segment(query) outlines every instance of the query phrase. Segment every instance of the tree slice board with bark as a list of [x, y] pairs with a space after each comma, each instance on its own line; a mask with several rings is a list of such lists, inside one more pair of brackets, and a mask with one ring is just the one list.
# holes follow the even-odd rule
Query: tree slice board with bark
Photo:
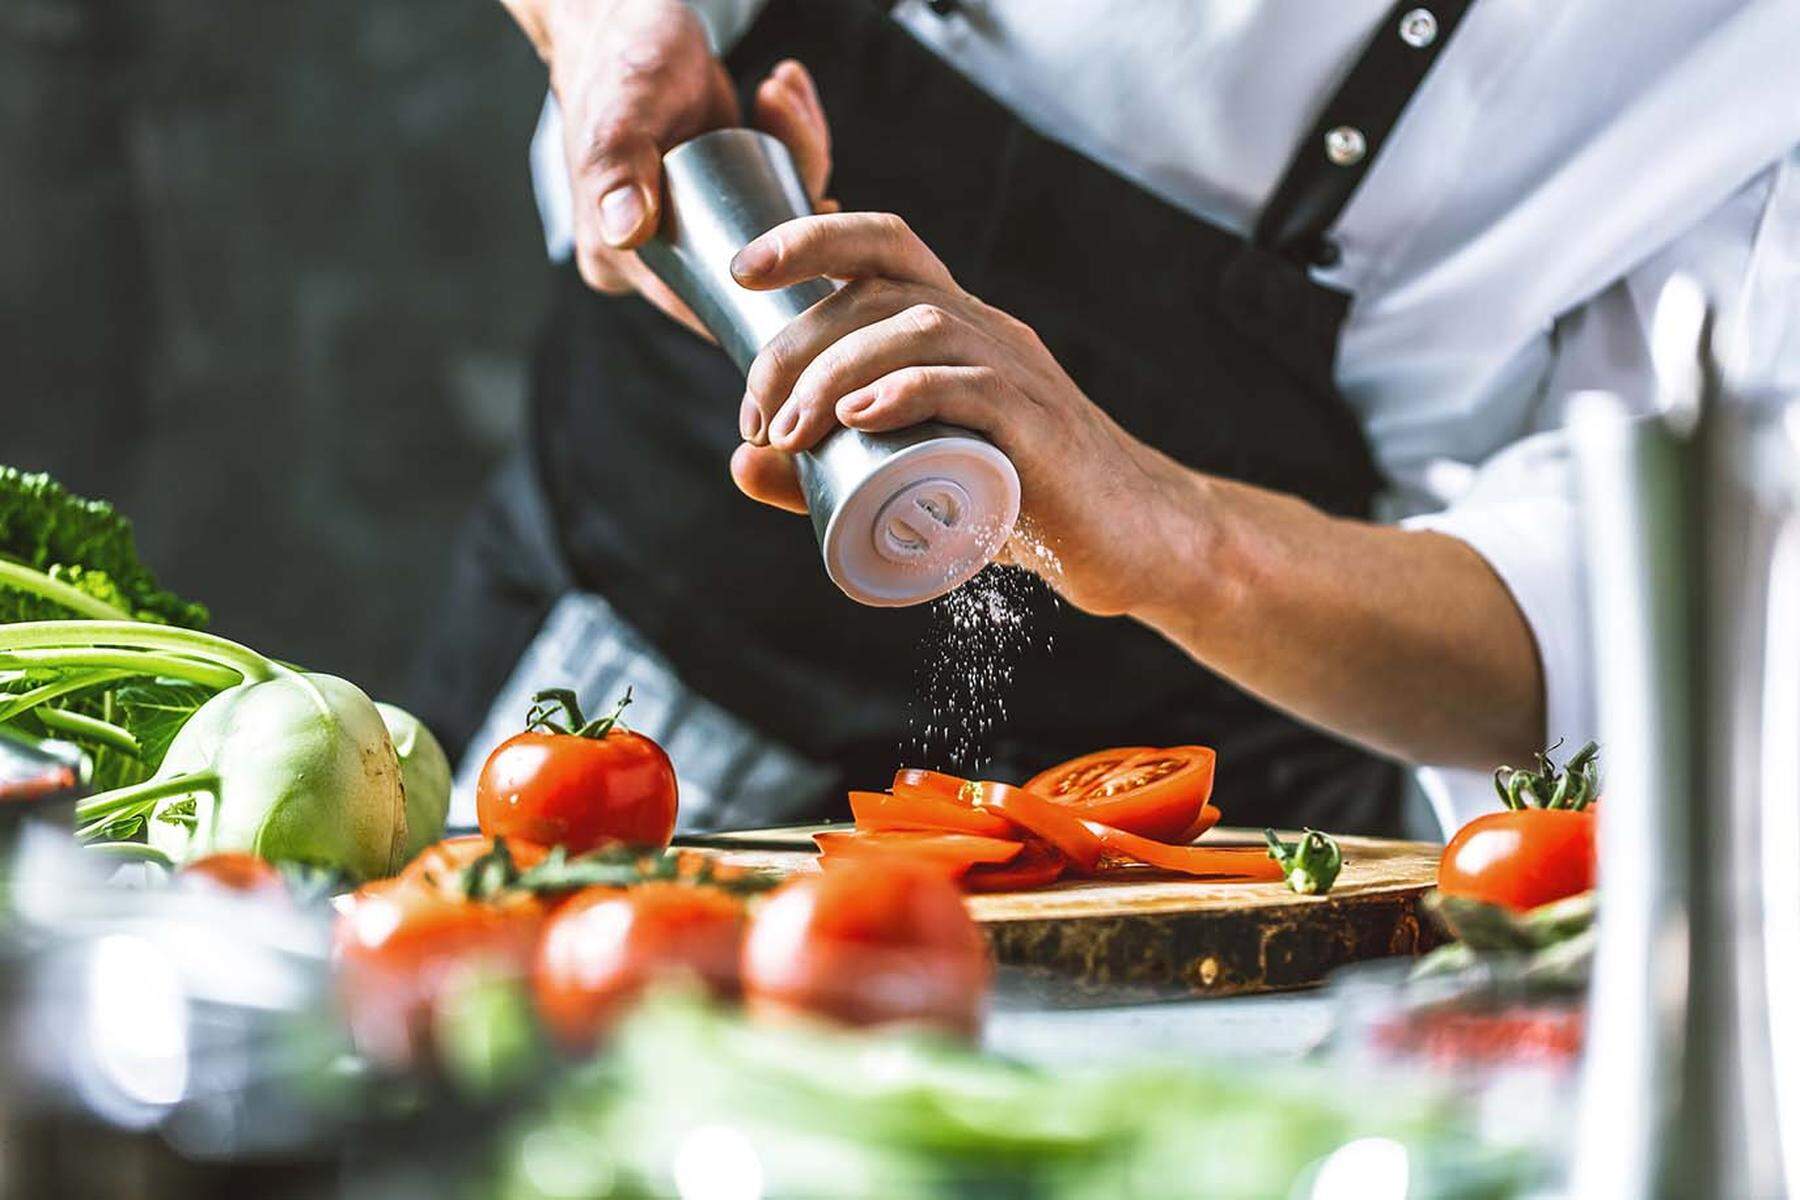
[[[1238, 995], [1312, 987], [1338, 967], [1369, 958], [1418, 955], [1444, 940], [1421, 905], [1422, 896], [1435, 884], [1440, 845], [1346, 836], [1338, 838], [1347, 862], [1332, 891], [1323, 897], [1298, 896], [1279, 883], [1207, 881], [1136, 867], [1111, 870], [1102, 879], [1066, 880], [1040, 890], [968, 896], [968, 905], [993, 946], [1005, 992], [1059, 1005], [1092, 1005], [1184, 997]], [[829, 825], [704, 836], [698, 847], [734, 863], [786, 872], [816, 870], [809, 836]], [[1261, 845], [1259, 832], [1218, 828], [1202, 839], [1204, 845]]]

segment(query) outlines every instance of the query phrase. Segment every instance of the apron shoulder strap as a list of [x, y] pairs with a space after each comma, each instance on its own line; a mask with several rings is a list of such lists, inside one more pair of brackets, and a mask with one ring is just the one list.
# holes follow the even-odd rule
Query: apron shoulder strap
[[1430, 69], [1474, 0], [1399, 0], [1384, 14], [1351, 71], [1297, 148], [1281, 180], [1259, 218], [1253, 237], [1256, 244], [1301, 262], [1330, 267], [1337, 259], [1337, 248], [1325, 235], [1350, 199]]

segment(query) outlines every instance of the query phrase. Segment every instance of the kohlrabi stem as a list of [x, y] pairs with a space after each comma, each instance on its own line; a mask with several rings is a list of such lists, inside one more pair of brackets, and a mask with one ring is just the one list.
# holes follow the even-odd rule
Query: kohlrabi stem
[[8, 559], [0, 558], [0, 582], [68, 609], [82, 617], [103, 620], [131, 620], [133, 615], [43, 572]]
[[[162, 676], [179, 679], [221, 691], [245, 680], [240, 669], [200, 659], [142, 650], [80, 647], [71, 649], [44, 647], [6, 651], [0, 649], [0, 667], [17, 667], [38, 671], [74, 668], [112, 668], [123, 675]], [[0, 637], [9, 628], [16, 629], [22, 626], [0, 627]]]
[[33, 708], [86, 688], [111, 683], [135, 673], [111, 668], [80, 672], [74, 672], [29, 689], [10, 698], [0, 706], [0, 723], [4, 723]]
[[90, 843], [85, 846], [86, 851], [124, 862], [145, 862], [167, 867], [173, 867], [173, 860], [164, 852], [146, 843], [125, 841]]
[[0, 651], [42, 648], [95, 647], [111, 646], [150, 650], [205, 659], [240, 671], [246, 683], [264, 681], [285, 670], [244, 645], [209, 633], [142, 621], [31, 621], [0, 627]]
[[217, 773], [210, 771], [201, 771], [164, 778], [155, 778], [136, 784], [96, 794], [78, 802], [75, 809], [75, 819], [85, 825], [102, 819], [110, 820], [146, 811], [159, 800], [172, 796], [215, 791], [218, 783]]
[[81, 713], [60, 709], [46, 705], [39, 708], [35, 714], [45, 727], [58, 732], [75, 735], [134, 757], [141, 757], [142, 749], [136, 738], [127, 730], [113, 723]]

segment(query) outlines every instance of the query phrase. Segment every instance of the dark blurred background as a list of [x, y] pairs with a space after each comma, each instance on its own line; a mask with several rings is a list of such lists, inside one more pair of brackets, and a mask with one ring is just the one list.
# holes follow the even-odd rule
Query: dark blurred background
[[351, 676], [377, 695], [397, 695], [442, 578], [455, 530], [486, 474], [519, 434], [532, 332], [548, 292], [525, 156], [545, 83], [541, 66], [496, 0], [0, 0], [0, 462], [53, 472], [75, 491], [112, 499], [137, 522], [144, 558], [168, 585], [212, 605], [217, 629], [266, 651]]

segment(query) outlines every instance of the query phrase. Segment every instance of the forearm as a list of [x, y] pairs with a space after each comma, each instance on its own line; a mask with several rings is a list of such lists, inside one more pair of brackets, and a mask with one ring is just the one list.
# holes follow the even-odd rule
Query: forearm
[[1303, 719], [1409, 761], [1484, 768], [1528, 758], [1544, 738], [1543, 677], [1532, 634], [1503, 583], [1476, 552], [1455, 538], [1328, 516], [1299, 500], [1262, 489], [1182, 471], [1171, 477], [1172, 517], [1184, 523], [1169, 564], [1132, 613], [1234, 683]]

